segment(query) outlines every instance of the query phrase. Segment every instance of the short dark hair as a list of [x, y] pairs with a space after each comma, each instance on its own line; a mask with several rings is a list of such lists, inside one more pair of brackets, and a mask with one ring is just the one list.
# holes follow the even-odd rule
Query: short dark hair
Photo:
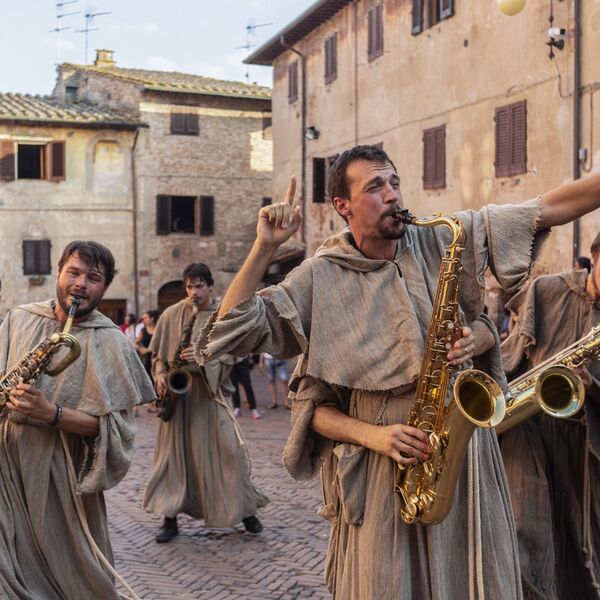
[[370, 145], [357, 145], [341, 153], [330, 168], [327, 184], [327, 192], [331, 202], [336, 197], [348, 198], [349, 194], [348, 186], [346, 176], [348, 165], [352, 162], [358, 160], [364, 160], [384, 164], [389, 163], [396, 170], [395, 166], [384, 150], [376, 146]]
[[212, 286], [214, 282], [211, 272], [209, 268], [206, 264], [202, 263], [191, 263], [186, 266], [183, 272], [183, 280], [184, 284], [189, 280], [199, 279], [205, 282], [208, 286]]
[[584, 256], [580, 256], [575, 259], [575, 263], [577, 263], [581, 269], [586, 269], [589, 273], [591, 270], [591, 262], [590, 258]]
[[159, 310], [155, 309], [152, 309], [147, 311], [146, 312], [155, 324], [157, 322], [160, 315], [160, 314]]
[[592, 256], [597, 256], [600, 252], [600, 233], [598, 233], [594, 239], [591, 245], [590, 251]]
[[72, 254], [77, 253], [80, 258], [90, 267], [98, 269], [101, 264], [104, 268], [105, 282], [104, 289], [108, 288], [117, 272], [115, 268], [115, 260], [113, 255], [107, 247], [95, 241], [88, 241], [76, 240], [69, 243], [65, 248], [58, 263], [59, 272]]

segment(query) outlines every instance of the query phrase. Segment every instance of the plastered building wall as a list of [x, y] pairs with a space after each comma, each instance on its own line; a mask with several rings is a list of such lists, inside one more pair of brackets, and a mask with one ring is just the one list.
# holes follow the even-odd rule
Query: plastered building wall
[[[417, 215], [479, 208], [488, 202], [507, 203], [524, 201], [573, 178], [573, 40], [567, 35], [566, 48], [550, 61], [545, 43], [548, 26], [548, 1], [529, 0], [523, 13], [511, 18], [500, 13], [493, 2], [455, 1], [455, 15], [418, 35], [411, 35], [412, 2], [405, 0], [384, 0], [384, 54], [371, 62], [367, 56], [367, 12], [376, 2], [363, 0], [345, 7], [294, 46], [307, 57], [307, 124], [320, 130], [319, 139], [307, 141], [306, 219], [307, 254], [311, 256], [323, 239], [344, 225], [329, 204], [312, 203], [312, 158], [332, 156], [357, 143], [381, 143], [398, 168], [404, 202]], [[273, 119], [274, 161], [274, 196], [282, 199], [290, 173], [301, 174], [301, 89], [296, 102], [288, 103], [288, 65], [298, 57], [288, 50], [274, 62]], [[582, 145], [588, 152], [582, 169], [600, 169], [600, 99], [597, 91], [600, 84], [600, 37], [595, 34], [600, 26], [600, 5], [592, 0], [584, 0], [582, 20]], [[527, 100], [527, 172], [518, 176], [496, 178], [494, 170], [494, 111], [498, 107], [522, 100]], [[444, 124], [446, 128], [446, 187], [439, 190], [423, 190], [423, 130]], [[566, 225], [555, 229], [541, 261], [542, 270], [553, 271], [571, 268], [572, 225]], [[337, 31], [337, 78], [327, 85], [324, 81], [324, 39]], [[600, 229], [600, 216], [596, 214], [582, 218], [580, 254], [587, 254], [591, 240]], [[554, 2], [554, 25], [573, 31], [573, 1]]]

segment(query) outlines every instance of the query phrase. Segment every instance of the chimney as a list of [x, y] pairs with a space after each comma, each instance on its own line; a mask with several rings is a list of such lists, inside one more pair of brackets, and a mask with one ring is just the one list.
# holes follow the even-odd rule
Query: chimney
[[106, 49], [96, 49], [96, 57], [94, 65], [98, 67], [109, 67], [116, 66], [116, 62], [113, 58], [114, 51]]

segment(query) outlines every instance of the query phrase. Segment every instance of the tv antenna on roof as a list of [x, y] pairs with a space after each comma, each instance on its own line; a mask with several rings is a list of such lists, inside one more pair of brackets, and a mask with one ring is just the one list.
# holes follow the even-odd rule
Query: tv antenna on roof
[[85, 61], [84, 65], [87, 66], [88, 62], [88, 44], [89, 32], [99, 30], [95, 27], [90, 27], [93, 23], [93, 19], [98, 16], [107, 15], [111, 14], [113, 11], [97, 12], [92, 12], [92, 9], [88, 9], [84, 16], [86, 25], [84, 29], [75, 31], [78, 33], [85, 33]]
[[[235, 48], [236, 49], [244, 49], [247, 51], [257, 44], [250, 44], [250, 36], [254, 34], [255, 29], [259, 28], [273, 25], [273, 23], [253, 24], [248, 23], [245, 28], [246, 32], [246, 44]], [[249, 65], [246, 65], [246, 70], [245, 77], [248, 83], [249, 81]]]
[[56, 10], [56, 27], [50, 30], [49, 33], [56, 33], [56, 65], [60, 64], [60, 32], [70, 29], [70, 26], [60, 26], [60, 20], [66, 17], [75, 15], [80, 13], [80, 11], [70, 12], [68, 13], [62, 12], [63, 7], [67, 5], [76, 3], [80, 0], [65, 0], [55, 2]]

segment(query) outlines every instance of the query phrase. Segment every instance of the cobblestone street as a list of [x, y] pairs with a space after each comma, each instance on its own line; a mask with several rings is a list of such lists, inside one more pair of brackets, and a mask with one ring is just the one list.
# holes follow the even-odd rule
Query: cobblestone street
[[235, 529], [210, 529], [184, 515], [179, 517], [180, 535], [168, 544], [155, 544], [154, 537], [163, 520], [160, 516], [144, 513], [140, 508], [144, 487], [149, 478], [153, 454], [156, 417], [141, 407], [138, 428], [134, 461], [125, 480], [106, 495], [110, 528], [117, 570], [141, 599], [146, 600], [194, 599], [211, 600], [241, 599], [264, 600], [326, 599], [330, 597], [323, 583], [323, 565], [327, 546], [328, 524], [315, 513], [320, 503], [320, 488], [318, 479], [306, 482], [294, 482], [282, 466], [281, 454], [289, 428], [289, 412], [282, 406], [275, 410], [266, 410], [269, 400], [264, 374], [253, 372], [253, 383], [262, 420], [252, 421], [246, 408], [240, 422], [248, 443], [253, 466], [253, 481], [270, 496], [271, 503], [259, 513], [265, 529], [259, 536], [245, 534], [241, 524]]

